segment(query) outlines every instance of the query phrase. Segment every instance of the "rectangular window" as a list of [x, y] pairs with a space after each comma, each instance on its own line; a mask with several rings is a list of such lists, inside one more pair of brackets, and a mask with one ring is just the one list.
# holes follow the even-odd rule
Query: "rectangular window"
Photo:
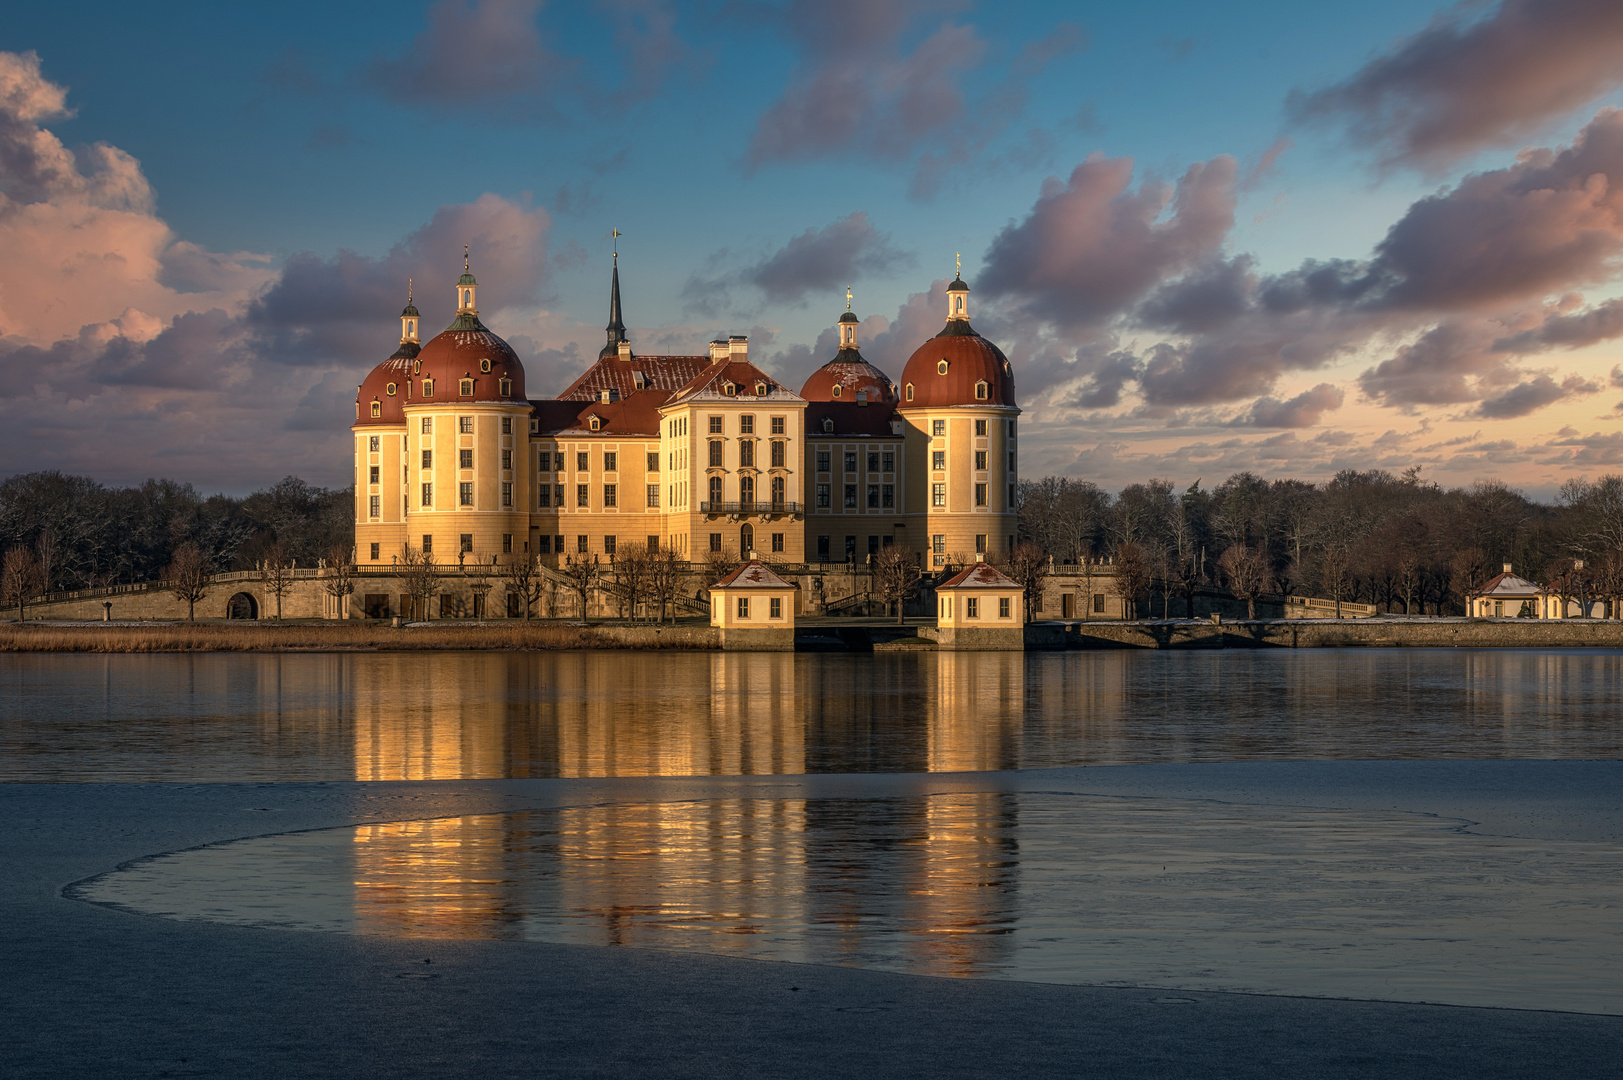
[[821, 561], [827, 562], [830, 555], [830, 537], [825, 535], [817, 537], [817, 553]]
[[380, 482], [379, 477], [380, 466], [370, 466], [369, 483], [375, 485]]
[[986, 541], [987, 539], [986, 534], [976, 534], [976, 552], [982, 554], [987, 553]]
[[421, 486], [421, 506], [428, 507], [433, 505], [433, 487], [432, 483], [423, 483]]
[[605, 484], [603, 488], [603, 507], [608, 508], [617, 507], [617, 485], [613, 484]]
[[1016, 453], [1013, 451], [1009, 451], [1008, 456], [1008, 470], [1012, 473], [1016, 471]]
[[848, 535], [844, 539], [844, 556], [847, 562], [854, 561], [856, 554], [856, 537]]
[[975, 422], [975, 430], [974, 432], [976, 436], [987, 436], [987, 421], [983, 419], [977, 419]]
[[750, 599], [746, 597], [738, 597], [736, 607], [737, 617], [740, 619], [748, 619], [750, 610]]
[[645, 456], [645, 472], [656, 473], [660, 471], [660, 455], [656, 452], [648, 452]]
[[1016, 434], [1016, 421], [1011, 419], [1007, 423], [1007, 432], [1010, 439], [1014, 438]]
[[649, 508], [658, 508], [660, 504], [660, 487], [658, 483], [646, 485], [646, 506]]
[[776, 435], [780, 435], [785, 434], [785, 417], [781, 416], [773, 416], [770, 420], [770, 426], [771, 434]]
[[830, 453], [826, 451], [818, 451], [816, 454], [816, 471], [822, 473], [826, 473], [830, 471]]
[[1016, 485], [1010, 483], [1007, 490], [1007, 500], [1006, 507], [1012, 509], [1017, 505], [1016, 492]]
[[975, 469], [979, 471], [984, 471], [987, 467], [987, 453], [984, 451], [975, 451]]
[[970, 597], [966, 599], [966, 617], [972, 619], [978, 618], [979, 610], [979, 599], [975, 597]]
[[434, 395], [434, 381], [430, 378], [426, 378], [422, 380], [422, 396], [425, 398], [432, 398]]
[[856, 508], [857, 504], [857, 485], [853, 484], [846, 484], [844, 487], [844, 498], [843, 505], [847, 508]]
[[461, 482], [459, 485], [459, 504], [463, 506], [473, 506], [473, 488], [474, 486], [472, 482]]
[[551, 471], [551, 453], [548, 451], [541, 451], [538, 455], [538, 470], [543, 473]]
[[867, 455], [867, 472], [875, 472], [879, 471], [879, 456], [877, 452], [869, 452]]
[[432, 468], [433, 452], [431, 449], [424, 449], [421, 453], [421, 467], [426, 470]]
[[502, 552], [510, 554], [512, 551], [512, 534], [503, 534], [502, 543]]
[[723, 417], [718, 415], [713, 415], [708, 417], [708, 431], [712, 434], [719, 434], [723, 433]]
[[617, 537], [613, 535], [606, 535], [604, 538], [604, 552], [611, 556], [617, 554]]
[[423, 554], [433, 554], [433, 538], [431, 534], [423, 534], [422, 539], [422, 547], [421, 549]]
[[576, 471], [581, 472], [589, 471], [589, 452], [577, 452], [576, 457]]
[[867, 488], [867, 504], [868, 508], [879, 508], [880, 504], [880, 489], [879, 485], [871, 484]]
[[472, 534], [460, 534], [459, 541], [459, 552], [465, 554], [471, 553], [473, 549], [472, 540]]
[[554, 486], [554, 495], [555, 505], [561, 509], [565, 507], [565, 500], [564, 496], [565, 488], [564, 484], [558, 484]]
[[710, 467], [723, 467], [724, 443], [719, 440], [713, 440], [709, 442], [708, 461]]
[[380, 448], [380, 437], [374, 435], [369, 438], [369, 448], [370, 452], [379, 452]]
[[771, 533], [771, 551], [775, 553], [781, 553], [785, 550], [784, 545], [784, 534], [780, 532]]
[[944, 471], [946, 466], [945, 457], [945, 451], [932, 451], [932, 469], [936, 471]]
[[769, 598], [769, 619], [782, 619], [782, 599], [777, 597]]
[[555, 536], [555, 550], [561, 557], [565, 552], [565, 538], [562, 534]]
[[578, 554], [587, 554], [589, 551], [589, 537], [585, 535], [577, 535], [577, 540], [576, 549]]
[[999, 598], [999, 618], [1004, 619], [1011, 618], [1011, 599], [1007, 597]]
[[375, 495], [369, 497], [369, 516], [373, 519], [379, 518], [381, 513], [381, 496]]
[[431, 435], [433, 430], [432, 421], [432, 417], [425, 417], [421, 419], [420, 430], [422, 435]]
[[853, 473], [857, 471], [857, 454], [854, 452], [846, 452], [843, 457], [844, 471], [848, 473]]
[[469, 470], [473, 468], [473, 450], [470, 448], [464, 448], [459, 450], [459, 469]]
[[946, 489], [946, 483], [934, 483], [932, 486], [932, 505], [938, 507], [945, 507], [947, 504]]
[[647, 550], [652, 553], [657, 553], [660, 548], [660, 537], [657, 535], [647, 535], [646, 540]]
[[945, 538], [944, 534], [934, 534], [931, 538], [931, 549], [933, 553], [941, 554], [945, 552]]
[[542, 508], [550, 508], [551, 504], [551, 484], [540, 484], [539, 491], [538, 506]]
[[472, 434], [474, 431], [474, 418], [470, 416], [462, 416], [458, 418], [459, 430], [460, 434]]
[[830, 485], [825, 483], [816, 484], [816, 506], [820, 509], [825, 509], [830, 508], [831, 502]]
[[876, 535], [870, 535], [867, 539], [868, 552], [870, 556], [877, 554], [880, 547], [880, 538]]
[[782, 441], [772, 441], [771, 446], [770, 456], [771, 467], [778, 468], [785, 467], [786, 457], [786, 444]]
[[512, 470], [512, 449], [503, 449], [501, 452], [501, 468], [504, 470]]
[[754, 416], [747, 414], [740, 417], [740, 430], [741, 434], [754, 434]]
[[582, 508], [589, 508], [589, 485], [585, 484], [579, 484], [576, 488], [576, 506]]
[[881, 485], [881, 504], [882, 508], [893, 508], [895, 504], [894, 497], [894, 485], [890, 484]]
[[932, 436], [937, 437], [943, 437], [946, 433], [946, 425], [945, 420], [941, 419], [932, 420]]
[[722, 533], [709, 533], [709, 550], [713, 553], [718, 553], [722, 551]]
[[1103, 613], [1105, 610], [1106, 594], [1100, 593], [1093, 594], [1092, 606], [1095, 613]]
[[987, 506], [987, 485], [983, 483], [977, 483], [975, 486], [975, 504], [978, 508]]
[[617, 452], [605, 452], [603, 456], [604, 458], [604, 471], [609, 472], [617, 471]]
[[504, 435], [510, 435], [512, 432], [512, 421], [511, 417], [503, 417], [501, 423], [501, 433]]
[[370, 544], [370, 559], [377, 562], [380, 558], [380, 543], [375, 542]]
[[740, 467], [755, 467], [755, 442], [752, 440], [744, 440], [740, 442]]
[[538, 536], [537, 542], [538, 546], [538, 554], [551, 554], [552, 544], [552, 539], [551, 535], [543, 534]]
[[894, 472], [894, 458], [895, 456], [893, 452], [886, 452], [882, 454], [882, 472]]
[[510, 508], [512, 505], [512, 488], [513, 486], [511, 482], [503, 482], [501, 486], [501, 505], [505, 508]]

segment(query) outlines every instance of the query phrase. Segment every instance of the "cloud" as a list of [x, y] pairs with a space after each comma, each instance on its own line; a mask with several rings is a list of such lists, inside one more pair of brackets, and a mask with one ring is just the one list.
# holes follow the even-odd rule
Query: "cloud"
[[1491, 12], [1479, 18], [1480, 4], [1461, 4], [1435, 18], [1428, 27], [1373, 60], [1343, 82], [1317, 92], [1293, 95], [1288, 108], [1296, 122], [1345, 122], [1353, 138], [1376, 149], [1385, 165], [1406, 164], [1432, 171], [1487, 146], [1511, 145], [1623, 83], [1623, 8], [1613, 0], [1503, 0]]
[[1321, 383], [1285, 402], [1269, 397], [1260, 398], [1253, 405], [1244, 422], [1259, 427], [1305, 428], [1317, 426], [1324, 413], [1339, 409], [1344, 401], [1344, 392], [1333, 384]]
[[1535, 353], [1554, 347], [1574, 349], [1623, 336], [1623, 301], [1612, 300], [1573, 314], [1552, 313], [1537, 326], [1494, 341], [1491, 347], [1496, 351], [1515, 353]]
[[1147, 179], [1132, 191], [1133, 159], [1093, 155], [1076, 167], [1064, 183], [1050, 177], [1028, 216], [1002, 230], [990, 243], [979, 285], [984, 293], [1026, 314], [1072, 332], [1094, 329], [1121, 313], [1168, 277], [1215, 257], [1234, 222], [1236, 160], [1225, 155], [1191, 166], [1175, 185]]
[[705, 270], [689, 276], [681, 294], [696, 309], [713, 315], [725, 310], [739, 286], [757, 290], [770, 303], [801, 303], [811, 292], [827, 292], [831, 303], [849, 285], [869, 275], [885, 273], [912, 261], [912, 256], [893, 247], [890, 234], [877, 231], [864, 211], [855, 212], [820, 227], [809, 227], [777, 249], [739, 268], [736, 253], [724, 248], [708, 257]]
[[1500, 395], [1481, 402], [1476, 413], [1484, 418], [1505, 419], [1524, 416], [1556, 402], [1570, 397], [1594, 394], [1601, 389], [1600, 384], [1574, 375], [1568, 377], [1558, 384], [1549, 375], [1540, 375], [1529, 381], [1521, 383]]

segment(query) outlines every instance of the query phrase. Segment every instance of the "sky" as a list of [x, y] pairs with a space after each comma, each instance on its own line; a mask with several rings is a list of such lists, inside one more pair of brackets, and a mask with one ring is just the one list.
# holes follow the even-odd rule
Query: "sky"
[[944, 288], [961, 253], [976, 327], [1011, 356], [1022, 414], [1022, 476], [1074, 475], [1113, 490], [1151, 477], [1210, 486], [1239, 470], [1322, 481], [1342, 469], [1411, 470], [1448, 487], [1494, 478], [1547, 498], [1567, 479], [1623, 471], [1623, 75], [1623, 6], [1612, 0], [1325, 4], [875, 2], [437, 0], [431, 4], [125, 5], [60, 2], [12, 11], [0, 30], [0, 474], [55, 468], [122, 485], [162, 475], [237, 494], [294, 474], [327, 486], [349, 482], [354, 386], [395, 347], [409, 277], [427, 330], [449, 322], [464, 243], [471, 247], [484, 321], [519, 351], [533, 396], [559, 393], [604, 341], [612, 232], [617, 228], [626, 319], [635, 351], [697, 353], [716, 335], [749, 334], [752, 358], [794, 387], [834, 354], [834, 324], [852, 288], [864, 354], [892, 376], [945, 319]]

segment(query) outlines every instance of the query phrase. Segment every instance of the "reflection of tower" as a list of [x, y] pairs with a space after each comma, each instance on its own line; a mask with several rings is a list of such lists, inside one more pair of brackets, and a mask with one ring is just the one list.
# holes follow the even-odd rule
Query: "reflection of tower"
[[934, 655], [934, 692], [928, 700], [928, 771], [988, 771], [1021, 767], [1021, 734], [1024, 722], [1026, 659], [1024, 653], [942, 653]]

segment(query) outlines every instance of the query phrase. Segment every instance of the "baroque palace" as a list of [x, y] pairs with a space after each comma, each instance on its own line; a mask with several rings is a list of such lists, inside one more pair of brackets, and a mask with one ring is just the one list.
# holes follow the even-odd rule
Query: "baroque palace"
[[634, 352], [623, 322], [616, 257], [606, 343], [596, 362], [553, 399], [529, 397], [522, 361], [479, 317], [477, 282], [466, 265], [456, 288], [456, 316], [444, 331], [420, 345], [420, 311], [409, 301], [402, 313], [400, 346], [358, 386], [354, 427], [357, 560], [362, 567], [390, 565], [409, 547], [433, 554], [438, 561], [492, 561], [534, 555], [546, 566], [583, 556], [607, 561], [636, 545], [700, 560], [715, 552], [789, 563], [862, 562], [885, 545], [907, 545], [930, 567], [1004, 558], [1016, 543], [1017, 415], [1011, 364], [969, 321], [969, 288], [959, 276], [948, 286], [944, 328], [913, 352], [897, 383], [862, 357], [850, 308], [839, 317], [839, 351], [794, 391], [750, 361], [745, 337], [714, 340], [701, 355], [644, 355]]

